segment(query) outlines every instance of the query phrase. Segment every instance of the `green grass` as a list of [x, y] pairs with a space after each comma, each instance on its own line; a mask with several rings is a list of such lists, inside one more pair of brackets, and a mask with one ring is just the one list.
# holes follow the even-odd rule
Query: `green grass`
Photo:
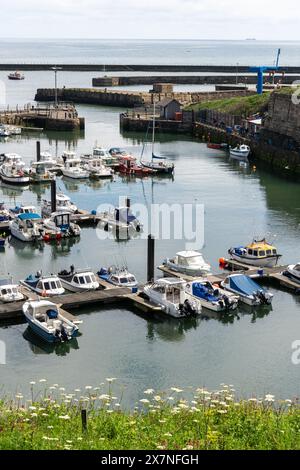
[[239, 116], [247, 117], [253, 114], [260, 113], [266, 111], [270, 96], [270, 92], [266, 92], [261, 95], [256, 95], [227, 98], [218, 100], [207, 101], [190, 105], [185, 108], [188, 110], [199, 110], [208, 109]]
[[[77, 390], [72, 393], [67, 393], [56, 385], [51, 387], [46, 387], [42, 393], [35, 391], [36, 384], [32, 386], [29, 400], [19, 394], [12, 399], [3, 399], [0, 403], [0, 449], [62, 449], [86, 449], [109, 450], [138, 449], [152, 450], [233, 449], [300, 449], [300, 410], [298, 404], [288, 400], [275, 402], [272, 396], [241, 401], [235, 398], [233, 389], [229, 386], [224, 386], [219, 392], [209, 392], [202, 389], [184, 391], [174, 388], [163, 394], [148, 390], [132, 411], [123, 410], [120, 402], [112, 390], [112, 380], [109, 380], [108, 389], [102, 384], [97, 388], [87, 387], [81, 391]], [[88, 431], [82, 431], [81, 408], [86, 408], [88, 412]], [[189, 400], [182, 398], [186, 393], [190, 396]]]

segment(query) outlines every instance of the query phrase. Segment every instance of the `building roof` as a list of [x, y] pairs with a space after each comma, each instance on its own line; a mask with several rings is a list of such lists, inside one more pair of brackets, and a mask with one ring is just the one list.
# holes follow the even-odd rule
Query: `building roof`
[[161, 107], [165, 107], [169, 105], [170, 103], [174, 101], [175, 102], [179, 104], [180, 105], [179, 101], [173, 98], [166, 98], [162, 100], [157, 103], [157, 106]]

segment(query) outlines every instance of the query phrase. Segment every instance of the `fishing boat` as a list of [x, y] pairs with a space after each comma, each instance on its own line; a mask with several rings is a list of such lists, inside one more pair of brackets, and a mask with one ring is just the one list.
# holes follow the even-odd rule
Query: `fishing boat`
[[[151, 161], [143, 161], [143, 156], [145, 148], [145, 142], [142, 151], [140, 162], [143, 167], [151, 170], [157, 173], [162, 174], [169, 174], [167, 175], [173, 174], [174, 170], [174, 164], [166, 159], [165, 157], [157, 156], [155, 153], [155, 120], [156, 104], [154, 99], [153, 107], [153, 111], [152, 134], [152, 154]], [[147, 132], [148, 135], [148, 129]]]
[[232, 310], [236, 309], [238, 305], [239, 297], [219, 288], [219, 286], [214, 286], [210, 281], [206, 280], [199, 280], [186, 284], [186, 291], [191, 297], [195, 297], [200, 300], [202, 307], [216, 312], [220, 312]]
[[13, 72], [8, 75], [8, 79], [11, 80], [16, 80], [14, 81], [20, 80], [24, 80], [25, 78], [25, 76], [18, 71], [14, 71], [16, 72]]
[[137, 232], [141, 232], [143, 225], [136, 217], [132, 212], [130, 208], [126, 207], [118, 207], [111, 211], [106, 211], [102, 213], [97, 214], [101, 224], [106, 231], [112, 230], [116, 228], [121, 230], [125, 230], [132, 229]]
[[113, 267], [106, 268], [102, 267], [98, 273], [99, 278], [116, 286], [123, 287], [134, 288], [138, 286], [138, 283], [135, 276], [128, 271], [126, 267], [119, 268]]
[[21, 135], [22, 133], [22, 128], [17, 126], [11, 125], [7, 125], [5, 126], [4, 126], [9, 133], [9, 134], [13, 136], [17, 135]]
[[22, 157], [16, 154], [5, 154], [3, 163], [0, 167], [0, 176], [2, 180], [6, 183], [16, 185], [21, 185], [28, 184], [30, 180], [28, 175], [25, 174], [25, 164], [22, 159]]
[[157, 171], [151, 168], [146, 167], [141, 165], [136, 164], [136, 158], [132, 156], [125, 156], [127, 157], [122, 157], [119, 162], [119, 172], [122, 174], [128, 175], [143, 176], [148, 176], [157, 173]]
[[75, 269], [73, 265], [72, 265], [69, 270], [63, 270], [57, 274], [61, 281], [64, 288], [72, 292], [84, 292], [99, 289], [99, 283], [96, 279], [95, 274], [89, 269], [82, 270], [78, 269]]
[[[46, 230], [46, 232], [44, 235], [44, 240], [48, 241], [49, 236], [51, 239], [51, 232], [57, 235], [60, 235], [60, 237], [80, 236], [81, 232], [81, 228], [76, 224], [71, 221], [71, 215], [69, 212], [65, 212], [59, 211], [61, 212], [56, 212], [52, 213], [49, 217], [43, 220], [43, 225]], [[50, 231], [50, 233], [47, 233], [47, 230]]]
[[[62, 193], [57, 193], [56, 198], [56, 212], [68, 212], [72, 214], [75, 214], [78, 210], [77, 206], [71, 202], [71, 201], [70, 197]], [[50, 216], [52, 212], [52, 208], [51, 201], [46, 200], [42, 200], [42, 213], [43, 217], [48, 217]]]
[[34, 332], [46, 341], [50, 343], [69, 341], [77, 336], [79, 330], [77, 325], [64, 316], [59, 306], [51, 302], [44, 300], [37, 301], [27, 301], [23, 306], [23, 312], [29, 325]]
[[229, 152], [230, 150], [230, 156], [233, 158], [244, 160], [248, 159], [249, 156], [251, 151], [250, 147], [248, 145], [242, 144], [243, 145], [238, 145], [238, 146], [234, 148], [230, 147]]
[[54, 175], [50, 173], [49, 169], [48, 168], [48, 164], [42, 161], [38, 161], [40, 162], [33, 162], [29, 171], [30, 181], [36, 183], [46, 183], [50, 182], [54, 179]]
[[89, 177], [98, 179], [99, 178], [112, 178], [114, 173], [112, 169], [108, 167], [103, 164], [101, 159], [100, 159], [95, 158], [91, 159], [87, 162], [83, 164], [83, 169], [87, 171], [89, 173]]
[[202, 308], [200, 300], [193, 298], [192, 300], [185, 290], [186, 282], [181, 279], [175, 278], [163, 278], [152, 283], [146, 284], [143, 291], [147, 298], [154, 304], [160, 307], [164, 313], [175, 318], [181, 318], [198, 315], [201, 313]]
[[242, 274], [233, 274], [228, 276], [225, 280], [221, 282], [221, 286], [227, 291], [231, 292], [239, 296], [240, 300], [244, 303], [251, 306], [268, 305], [272, 303], [273, 298], [273, 294], [266, 290], [256, 283], [253, 279], [246, 275]]
[[79, 159], [68, 159], [65, 164], [61, 171], [62, 171], [63, 176], [74, 179], [84, 179], [89, 178], [89, 172], [81, 167], [81, 160]]
[[174, 258], [167, 258], [163, 263], [167, 268], [173, 271], [178, 272], [192, 276], [200, 276], [208, 274], [211, 270], [211, 266], [205, 262], [202, 254], [197, 251], [181, 251], [183, 252], [178, 252]]
[[95, 147], [93, 150], [93, 157], [100, 158], [105, 166], [107, 166], [115, 169], [119, 167], [119, 158], [116, 156], [110, 154], [107, 149], [105, 149], [101, 147]]
[[245, 247], [241, 246], [234, 248], [230, 248], [228, 252], [230, 254], [231, 258], [242, 263], [249, 265], [260, 267], [274, 267], [277, 265], [278, 261], [282, 255], [277, 253], [277, 248], [267, 242], [265, 238], [261, 240], [254, 239], [253, 242]]
[[0, 302], [4, 303], [8, 303], [13, 302], [24, 300], [24, 296], [20, 291], [20, 289], [18, 285], [14, 283], [12, 278], [7, 278], [5, 279], [0, 279]]
[[57, 276], [53, 275], [47, 276], [43, 276], [41, 271], [39, 271], [34, 275], [30, 274], [25, 280], [21, 281], [20, 280], [21, 284], [25, 286], [34, 292], [44, 297], [47, 297], [64, 294], [65, 290], [62, 285], [60, 280]]
[[283, 272], [283, 276], [284, 275], [297, 282], [300, 283], [300, 262], [298, 263], [293, 265], [289, 265], [286, 271]]
[[124, 149], [118, 147], [114, 147], [108, 150], [110, 155], [119, 159], [125, 156], [130, 156], [130, 154]]
[[10, 227], [11, 235], [20, 240], [24, 242], [31, 242], [42, 239], [44, 230], [42, 225], [42, 221], [41, 216], [35, 213], [24, 213], [18, 215], [11, 223]]

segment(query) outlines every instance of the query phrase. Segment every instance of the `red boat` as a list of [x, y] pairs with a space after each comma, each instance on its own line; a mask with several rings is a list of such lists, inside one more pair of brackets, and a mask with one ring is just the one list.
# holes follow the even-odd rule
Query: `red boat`
[[222, 149], [222, 145], [221, 144], [211, 143], [207, 143], [207, 147], [213, 149]]
[[136, 160], [134, 157], [130, 156], [125, 156], [120, 159], [119, 169], [119, 173], [129, 175], [146, 176], [151, 175], [156, 173], [155, 170], [154, 170], [137, 165]]

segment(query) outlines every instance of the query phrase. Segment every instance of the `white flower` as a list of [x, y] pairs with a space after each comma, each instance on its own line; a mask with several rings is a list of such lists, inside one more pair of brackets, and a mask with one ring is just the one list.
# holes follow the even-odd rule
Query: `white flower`
[[220, 414], [226, 414], [227, 412], [227, 410], [218, 410], [216, 411]]
[[167, 437], [172, 437], [172, 434], [170, 433], [165, 433], [164, 436]]
[[116, 378], [106, 378], [106, 381], [109, 383], [111, 383], [117, 380]]
[[157, 445], [157, 449], [160, 450], [165, 450], [166, 449], [165, 446], [159, 445]]
[[162, 398], [158, 395], [154, 397], [154, 400], [158, 402], [162, 401]]
[[48, 381], [45, 379], [40, 379], [39, 381], [40, 383], [44, 383]]
[[284, 403], [291, 404], [292, 404], [292, 400], [288, 399], [284, 401], [286, 402]]
[[50, 425], [46, 427], [49, 429], [54, 429], [54, 426]]
[[273, 395], [267, 394], [265, 397], [265, 401], [268, 402], [274, 402], [274, 400], [275, 396]]
[[113, 413], [113, 410], [109, 409], [111, 410], [107, 410], [107, 413]]
[[154, 393], [154, 389], [148, 389], [144, 391], [144, 395], [145, 394], [149, 395]]
[[159, 423], [163, 424], [167, 422], [166, 421], [165, 419], [161, 419], [160, 421], [159, 419]]
[[36, 410], [36, 407], [34, 406], [29, 406], [29, 408], [27, 409], [34, 411]]
[[172, 387], [171, 390], [172, 391], [174, 391], [176, 393], [181, 393], [184, 391], [181, 389], [176, 387]]
[[59, 419], [66, 420], [70, 420], [71, 419], [70, 416], [66, 415], [61, 415], [63, 416], [59, 416]]
[[32, 412], [31, 417], [37, 417], [38, 416], [37, 413], [33, 413]]
[[35, 381], [31, 381], [30, 384], [31, 385], [35, 385], [37, 383]]
[[89, 385], [88, 385], [84, 387], [86, 388], [84, 389], [88, 390], [92, 390], [93, 387]]
[[148, 399], [141, 399], [140, 402], [144, 404], [146, 404], [150, 403]]
[[103, 394], [99, 396], [99, 399], [102, 400], [110, 400], [110, 396], [106, 394]]

